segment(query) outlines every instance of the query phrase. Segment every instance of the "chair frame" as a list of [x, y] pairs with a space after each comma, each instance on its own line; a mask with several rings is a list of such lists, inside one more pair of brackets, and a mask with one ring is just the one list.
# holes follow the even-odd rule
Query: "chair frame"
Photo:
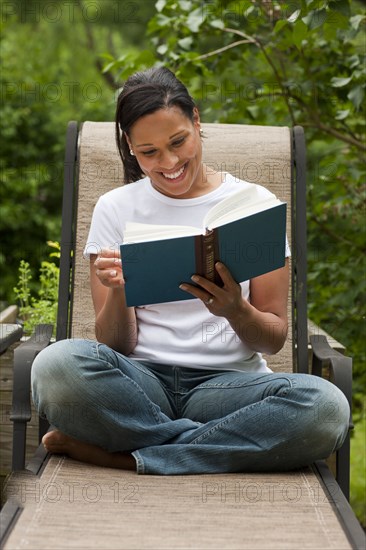
[[[307, 285], [306, 216], [306, 167], [305, 138], [303, 128], [296, 125], [292, 130], [292, 153], [293, 163], [291, 176], [292, 186], [292, 254], [294, 265], [292, 272], [293, 345], [294, 372], [308, 373]], [[70, 337], [72, 322], [70, 305], [73, 299], [75, 232], [75, 223], [77, 211], [77, 192], [79, 161], [78, 149], [80, 128], [77, 122], [71, 121], [67, 127], [64, 169], [64, 187], [63, 196], [60, 271], [56, 341]], [[13, 404], [11, 418], [14, 424], [13, 433], [13, 471], [25, 469], [25, 456], [26, 426], [31, 417], [30, 400], [30, 372], [32, 363], [38, 352], [51, 343], [52, 325], [39, 325], [31, 339], [17, 347], [14, 353], [14, 361]], [[350, 477], [349, 472], [350, 437], [349, 433], [344, 444], [337, 454], [336, 482], [324, 460], [317, 462], [313, 465], [338, 513], [345, 532], [354, 548], [361, 548], [364, 534], [348, 502]], [[352, 359], [341, 354], [330, 347], [325, 337], [320, 335], [309, 338], [313, 355], [312, 374], [322, 376], [323, 368], [329, 368], [332, 380], [345, 394], [351, 406], [352, 392]], [[2, 527], [5, 537], [21, 512], [11, 502], [5, 504], [2, 512], [3, 522]], [[26, 468], [39, 476], [47, 461], [47, 454], [41, 445]], [[39, 432], [39, 442], [49, 426], [46, 419], [40, 419]]]

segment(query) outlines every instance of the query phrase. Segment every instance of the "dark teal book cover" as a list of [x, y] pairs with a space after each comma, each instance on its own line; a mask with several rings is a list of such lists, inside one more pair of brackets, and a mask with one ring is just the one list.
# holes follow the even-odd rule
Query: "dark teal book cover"
[[[196, 273], [195, 236], [190, 236], [121, 245], [122, 268], [124, 274], [127, 305], [134, 306], [192, 299], [190, 294], [179, 289], [179, 285], [184, 282], [192, 284], [191, 276]], [[226, 265], [237, 282], [241, 282], [285, 266], [286, 218], [286, 204], [282, 203], [269, 209], [223, 225], [215, 230], [218, 240], [218, 259]]]

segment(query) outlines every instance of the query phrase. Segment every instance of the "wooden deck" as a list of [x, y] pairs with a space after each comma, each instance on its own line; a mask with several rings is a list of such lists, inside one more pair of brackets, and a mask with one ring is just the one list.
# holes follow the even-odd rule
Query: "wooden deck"
[[[13, 371], [13, 367], [14, 349], [18, 346], [20, 342], [12, 343], [5, 352], [0, 355], [0, 405], [1, 409], [0, 422], [0, 437], [1, 443], [0, 466], [0, 475], [2, 484], [6, 477], [11, 471], [12, 444], [13, 436], [13, 423], [10, 418], [12, 403]], [[32, 404], [32, 418], [27, 427], [27, 446], [26, 463], [30, 460], [38, 446], [38, 415]]]

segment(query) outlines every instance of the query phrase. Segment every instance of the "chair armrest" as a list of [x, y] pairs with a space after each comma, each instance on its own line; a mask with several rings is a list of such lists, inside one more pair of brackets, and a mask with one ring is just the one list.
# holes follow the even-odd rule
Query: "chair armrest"
[[[314, 335], [309, 337], [313, 352], [312, 367], [312, 374], [322, 377], [323, 372], [323, 367], [330, 367], [330, 379], [344, 394], [348, 401], [350, 409], [350, 415], [349, 428], [353, 429], [352, 414], [352, 359], [343, 355], [331, 347], [324, 335]], [[350, 480], [350, 435], [349, 431], [341, 448], [336, 453], [337, 458], [336, 463], [336, 479], [347, 500], [349, 500]]]
[[310, 342], [310, 336], [318, 336], [320, 335], [325, 336], [331, 348], [336, 350], [343, 354], [347, 353], [344, 345], [335, 339], [332, 335], [328, 334], [325, 330], [309, 318], [307, 323], [309, 339]]
[[18, 324], [0, 323], [0, 354], [7, 350], [13, 343], [17, 342], [21, 338], [23, 334], [23, 330], [22, 326]]
[[310, 338], [310, 342], [313, 354], [312, 365], [312, 374], [322, 377], [322, 373], [323, 367], [329, 367], [332, 382], [344, 393], [349, 403], [351, 410], [352, 406], [352, 358], [343, 355], [329, 345], [327, 338], [323, 335], [312, 335]]
[[31, 403], [30, 392], [31, 376], [30, 376], [32, 364], [37, 354], [43, 349], [49, 345], [52, 335], [53, 329], [53, 325], [47, 324], [42, 324], [37, 326], [33, 335], [26, 341], [16, 348], [14, 352], [13, 386], [12, 407], [10, 419], [13, 423], [13, 439], [12, 470], [24, 469], [25, 459], [26, 437], [26, 424], [31, 418]]

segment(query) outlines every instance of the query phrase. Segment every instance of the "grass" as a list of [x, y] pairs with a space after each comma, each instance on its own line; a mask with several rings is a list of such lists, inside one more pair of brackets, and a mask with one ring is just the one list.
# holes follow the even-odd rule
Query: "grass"
[[366, 433], [366, 417], [364, 416], [355, 423], [355, 428], [351, 437], [351, 470], [350, 493], [350, 504], [363, 528], [366, 529], [366, 453], [365, 449]]

